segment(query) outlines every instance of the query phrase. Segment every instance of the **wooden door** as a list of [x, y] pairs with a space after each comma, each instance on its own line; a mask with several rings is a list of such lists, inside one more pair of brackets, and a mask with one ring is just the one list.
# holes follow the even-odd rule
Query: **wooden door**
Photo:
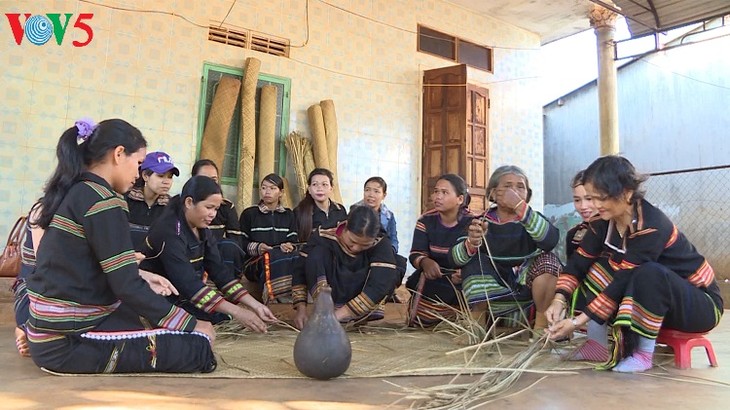
[[472, 200], [470, 208], [474, 210], [483, 210], [487, 204], [487, 195], [486, 190], [489, 168], [488, 114], [489, 104], [488, 89], [468, 84], [466, 64], [424, 71], [423, 126], [423, 158], [421, 211], [432, 208], [430, 196], [439, 176], [446, 173], [459, 174], [467, 183]]
[[439, 176], [445, 173], [454, 173], [464, 176], [466, 169], [465, 155], [466, 131], [466, 65], [461, 65], [424, 71], [423, 126], [423, 150], [422, 195], [421, 208], [423, 212], [432, 207], [430, 196]]
[[488, 115], [489, 102], [488, 89], [468, 84], [466, 98], [467, 102], [466, 119], [467, 128], [466, 133], [466, 170], [465, 177], [471, 197], [470, 209], [477, 211], [485, 210], [488, 204], [486, 188], [488, 180], [489, 166]]

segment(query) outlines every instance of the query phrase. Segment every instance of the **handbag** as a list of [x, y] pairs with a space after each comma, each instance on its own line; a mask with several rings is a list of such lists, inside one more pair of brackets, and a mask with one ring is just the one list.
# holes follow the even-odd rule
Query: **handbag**
[[6, 245], [0, 257], [0, 277], [15, 277], [20, 273], [21, 267], [21, 253], [22, 241], [25, 239], [27, 218], [26, 216], [21, 216], [16, 222], [8, 237]]

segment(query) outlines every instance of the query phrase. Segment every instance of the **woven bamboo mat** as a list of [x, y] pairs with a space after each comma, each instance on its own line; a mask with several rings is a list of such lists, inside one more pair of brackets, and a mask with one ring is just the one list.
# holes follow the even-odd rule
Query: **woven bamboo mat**
[[239, 170], [240, 174], [238, 178], [237, 189], [236, 206], [240, 209], [245, 209], [253, 204], [254, 171], [256, 154], [256, 123], [255, 100], [258, 77], [261, 61], [255, 58], [249, 57], [246, 60], [241, 97], [241, 140], [239, 158]]
[[214, 161], [215, 164], [222, 169], [223, 165], [227, 141], [232, 119], [241, 87], [241, 81], [235, 78], [228, 76], [223, 76], [219, 81], [209, 114], [205, 126], [201, 146], [200, 158], [206, 158]]
[[[469, 363], [474, 352], [447, 354], [465, 346], [455, 345], [453, 336], [428, 330], [388, 327], [371, 327], [366, 326], [348, 332], [352, 348], [352, 363], [342, 378], [379, 378], [403, 376], [473, 374], [483, 373], [485, 369], [497, 367], [527, 346], [527, 342], [499, 342], [499, 351], [494, 345], [479, 352], [474, 360]], [[218, 361], [218, 367], [214, 372], [206, 374], [164, 374], [160, 373], [113, 375], [120, 376], [186, 377], [199, 378], [257, 378], [282, 379], [305, 378], [296, 368], [292, 357], [293, 347], [297, 333], [288, 329], [276, 328], [265, 334], [219, 332], [214, 350]], [[534, 370], [563, 370], [581, 368], [592, 368], [592, 365], [561, 361], [560, 356], [545, 348], [540, 357], [535, 361]], [[56, 375], [77, 376], [49, 372]]]
[[275, 162], [276, 123], [277, 113], [276, 105], [277, 101], [277, 87], [267, 84], [262, 87], [261, 91], [258, 130], [256, 149], [256, 161], [259, 180], [263, 179], [265, 176], [275, 172], [274, 166]]

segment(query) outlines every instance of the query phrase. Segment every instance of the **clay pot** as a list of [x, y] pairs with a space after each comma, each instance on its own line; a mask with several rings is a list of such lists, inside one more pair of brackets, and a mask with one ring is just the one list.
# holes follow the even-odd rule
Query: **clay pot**
[[350, 364], [352, 353], [349, 338], [334, 314], [334, 306], [331, 294], [331, 288], [325, 286], [319, 293], [315, 303], [315, 308], [308, 321], [296, 339], [293, 352], [295, 365], [302, 374], [315, 379], [326, 380], [340, 376], [347, 370]]

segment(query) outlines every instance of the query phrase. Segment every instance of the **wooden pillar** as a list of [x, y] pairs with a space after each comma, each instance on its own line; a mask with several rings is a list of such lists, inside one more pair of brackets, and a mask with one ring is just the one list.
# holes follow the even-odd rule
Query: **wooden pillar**
[[614, 47], [615, 22], [618, 16], [616, 13], [595, 4], [589, 16], [597, 38], [598, 75], [597, 82], [599, 114], [601, 155], [617, 154], [619, 150], [618, 108], [617, 93], [617, 71], [614, 59]]

